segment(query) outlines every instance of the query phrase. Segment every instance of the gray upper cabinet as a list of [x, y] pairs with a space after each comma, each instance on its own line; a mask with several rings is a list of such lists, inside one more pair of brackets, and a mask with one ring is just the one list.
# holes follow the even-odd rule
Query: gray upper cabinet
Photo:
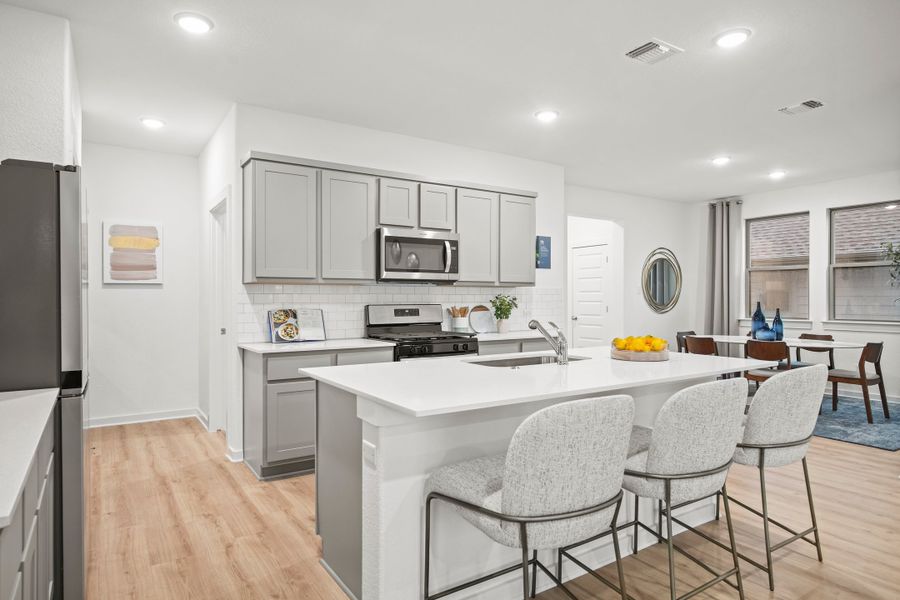
[[266, 461], [270, 463], [287, 460], [291, 460], [314, 455], [315, 447], [316, 424], [315, 419], [316, 383], [308, 379], [284, 383], [271, 383], [267, 385], [266, 400], [267, 433], [266, 446]]
[[253, 161], [245, 167], [244, 217], [245, 235], [244, 282], [251, 282], [259, 278], [315, 278], [317, 259], [317, 215], [316, 170], [306, 167], [261, 161]]
[[323, 279], [375, 279], [375, 244], [377, 179], [373, 176], [331, 171], [322, 171], [322, 226], [321, 275]]
[[446, 186], [421, 183], [420, 191], [419, 227], [429, 229], [454, 230], [456, 226], [456, 188]]
[[419, 183], [410, 181], [381, 178], [379, 182], [379, 224], [384, 225], [415, 227], [418, 219], [419, 199]]
[[499, 197], [497, 193], [458, 188], [456, 200], [457, 229], [459, 236], [459, 265], [460, 281], [469, 282], [498, 283], [499, 251], [500, 220]]
[[499, 282], [509, 284], [533, 284], [535, 280], [535, 198], [503, 194], [500, 198], [500, 253]]

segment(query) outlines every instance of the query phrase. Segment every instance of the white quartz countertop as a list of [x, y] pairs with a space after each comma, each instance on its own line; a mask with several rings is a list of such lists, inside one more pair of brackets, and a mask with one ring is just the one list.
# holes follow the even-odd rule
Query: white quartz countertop
[[562, 366], [554, 364], [526, 366], [517, 369], [477, 365], [472, 362], [518, 357], [553, 354], [548, 352], [524, 353], [478, 357], [412, 360], [400, 362], [301, 369], [304, 375], [384, 405], [399, 412], [417, 417], [454, 413], [535, 401], [584, 395], [715, 376], [726, 373], [773, 366], [774, 362], [738, 358], [671, 353], [670, 360], [661, 362], [630, 362], [611, 359], [609, 347], [573, 348], [569, 355], [589, 358]]
[[350, 338], [346, 339], [334, 339], [322, 341], [313, 341], [277, 344], [264, 342], [239, 344], [238, 347], [243, 350], [260, 354], [311, 352], [366, 349], [391, 348], [396, 344], [392, 342], [361, 338]]
[[41, 436], [53, 410], [58, 396], [58, 388], [0, 393], [0, 529], [8, 526], [17, 507], [32, 460], [36, 454]]
[[487, 343], [491, 342], [514, 341], [518, 340], [543, 339], [542, 334], [535, 330], [525, 329], [527, 330], [511, 331], [504, 333], [480, 333], [476, 334], [478, 341]]

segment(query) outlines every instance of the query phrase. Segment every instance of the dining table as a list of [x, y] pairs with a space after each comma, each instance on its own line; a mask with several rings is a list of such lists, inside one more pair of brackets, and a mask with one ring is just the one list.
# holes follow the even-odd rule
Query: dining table
[[[859, 342], [849, 342], [792, 338], [785, 338], [782, 340], [787, 346], [792, 348], [831, 349], [861, 349], [865, 347], [865, 343]], [[745, 345], [752, 337], [744, 335], [690, 335], [685, 337], [705, 337], [712, 338], [716, 343]]]

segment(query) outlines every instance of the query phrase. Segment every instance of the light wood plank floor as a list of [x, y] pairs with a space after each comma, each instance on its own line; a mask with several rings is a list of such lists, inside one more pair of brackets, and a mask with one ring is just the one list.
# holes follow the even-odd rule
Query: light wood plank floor
[[[314, 532], [314, 478], [300, 477], [260, 484], [244, 466], [227, 462], [222, 434], [208, 434], [195, 419], [188, 419], [94, 429], [90, 431], [92, 479], [90, 493], [88, 584], [90, 600], [256, 599], [261, 598], [340, 600], [346, 598], [318, 563], [319, 544]], [[900, 454], [815, 438], [809, 460], [824, 548], [825, 564], [817, 563], [813, 547], [799, 541], [776, 555], [776, 592], [769, 593], [764, 573], [745, 568], [747, 599], [897, 599], [900, 593]], [[668, 597], [665, 547], [657, 545], [624, 560], [629, 592], [638, 600]], [[808, 518], [801, 470], [797, 465], [770, 471], [770, 503], [773, 516], [804, 528]], [[746, 552], [760, 557], [762, 530], [758, 519], [735, 507], [738, 542]], [[735, 466], [728, 481], [731, 494], [758, 506], [758, 478], [755, 470]], [[684, 533], [676, 541], [717, 565], [727, 567], [729, 557]], [[586, 575], [573, 583], [573, 590], [582, 598], [618, 598]], [[677, 559], [680, 592], [702, 580], [705, 573], [685, 559]], [[721, 585], [698, 598], [737, 598], [732, 588]], [[715, 523], [704, 526], [707, 531], [725, 540], [724, 525]], [[557, 600], [565, 597], [553, 589], [539, 596], [543, 600]], [[614, 580], [616, 572], [609, 566], [603, 571]]]

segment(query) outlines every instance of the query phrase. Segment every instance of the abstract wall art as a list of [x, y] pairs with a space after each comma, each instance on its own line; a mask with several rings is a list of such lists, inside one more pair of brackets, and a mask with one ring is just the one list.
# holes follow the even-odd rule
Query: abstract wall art
[[161, 284], [163, 280], [163, 247], [162, 226], [158, 224], [139, 224], [114, 221], [103, 221], [103, 241], [104, 283], [115, 284]]

